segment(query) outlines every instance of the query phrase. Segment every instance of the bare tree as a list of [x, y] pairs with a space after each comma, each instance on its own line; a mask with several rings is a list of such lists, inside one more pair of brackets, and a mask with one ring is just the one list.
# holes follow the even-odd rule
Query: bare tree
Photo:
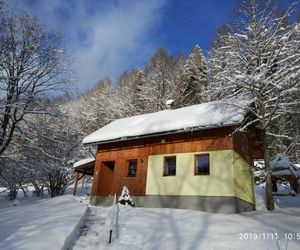
[[19, 154], [23, 156], [25, 164], [28, 169], [29, 181], [36, 187], [36, 192], [39, 192], [40, 186], [43, 186], [47, 188], [51, 197], [63, 194], [65, 190], [70, 184], [72, 180], [72, 166], [76, 157], [77, 157], [80, 144], [78, 137], [78, 132], [73, 130], [72, 125], [67, 123], [66, 117], [62, 115], [54, 103], [51, 104], [56, 110], [57, 116], [42, 115], [36, 116], [31, 116], [27, 124], [31, 138], [23, 137], [23, 141], [19, 147]]
[[[287, 21], [287, 15], [291, 14], [292, 8], [278, 16], [272, 6], [270, 1], [249, 0], [245, 1], [240, 4], [238, 20], [240, 25], [236, 28], [232, 27], [231, 32], [222, 36], [221, 46], [214, 49], [214, 57], [211, 58], [211, 77], [212, 85], [215, 89], [211, 90], [218, 92], [217, 96], [231, 96], [246, 92], [252, 93], [254, 106], [248, 110], [252, 115], [253, 119], [245, 125], [244, 129], [252, 124], [258, 124], [261, 131], [261, 139], [263, 144], [266, 178], [266, 204], [268, 209], [273, 210], [274, 206], [272, 191], [270, 167], [269, 166], [269, 144], [270, 129], [274, 124], [279, 122], [281, 117], [286, 114], [292, 113], [295, 107], [299, 107], [300, 100], [298, 95], [299, 91], [300, 53], [300, 36], [299, 38], [300, 27], [298, 23], [288, 27]], [[272, 136], [283, 137], [279, 134], [276, 135], [272, 134]], [[225, 58], [225, 60], [219, 60], [219, 54], [221, 58]]]
[[9, 158], [3, 158], [2, 160], [1, 158], [1, 163], [5, 164], [7, 167], [3, 169], [0, 173], [0, 185], [8, 188], [8, 199], [13, 200], [17, 197], [18, 191], [20, 188], [23, 192], [25, 197], [27, 195], [25, 189], [23, 185], [25, 180], [26, 180], [26, 170], [18, 165], [17, 162]]
[[123, 73], [117, 84], [117, 86], [114, 92], [114, 97], [117, 101], [112, 103], [114, 111], [116, 118], [120, 118], [151, 112], [152, 110], [149, 104], [149, 98], [146, 97], [143, 89], [146, 85], [146, 81], [143, 70], [134, 70], [128, 74], [127, 72]]
[[144, 98], [151, 112], [155, 111], [159, 111], [164, 109], [166, 100], [171, 98], [172, 94], [172, 90], [173, 80], [172, 71], [174, 63], [172, 59], [164, 48], [159, 48], [156, 52], [150, 59], [150, 63], [146, 66], [144, 71], [146, 80], [146, 84], [142, 86], [142, 91], [144, 94]]
[[59, 89], [67, 80], [69, 69], [65, 53], [62, 47], [62, 36], [57, 32], [47, 32], [38, 19], [25, 13], [21, 14], [17, 14], [6, 6], [0, 12], [1, 17], [0, 34], [0, 157], [5, 151], [12, 140], [14, 133], [22, 130], [20, 125], [28, 113], [41, 113], [44, 109], [38, 105], [39, 98], [43, 93]]

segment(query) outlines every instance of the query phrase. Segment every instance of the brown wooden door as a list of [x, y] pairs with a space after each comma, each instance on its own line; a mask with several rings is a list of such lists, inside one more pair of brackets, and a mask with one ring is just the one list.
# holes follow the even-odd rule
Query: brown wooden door
[[114, 161], [111, 161], [107, 162], [103, 162], [101, 163], [100, 176], [100, 184], [99, 182], [100, 188], [100, 194], [101, 196], [105, 196], [112, 195], [112, 190], [114, 171], [114, 165], [115, 165]]

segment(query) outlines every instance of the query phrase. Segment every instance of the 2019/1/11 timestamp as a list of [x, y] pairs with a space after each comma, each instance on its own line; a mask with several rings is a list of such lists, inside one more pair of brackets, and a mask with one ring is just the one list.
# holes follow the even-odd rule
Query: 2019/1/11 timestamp
[[281, 234], [279, 234], [276, 232], [257, 232], [259, 233], [253, 232], [248, 232], [244, 233], [239, 233], [239, 240], [277, 240], [281, 239], [290, 240], [299, 240], [300, 242], [300, 232], [285, 232]]

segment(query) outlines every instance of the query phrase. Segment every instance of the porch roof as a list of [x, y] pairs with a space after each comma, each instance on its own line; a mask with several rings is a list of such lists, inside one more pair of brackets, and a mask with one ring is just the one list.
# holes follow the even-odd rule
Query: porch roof
[[87, 159], [83, 159], [74, 163], [73, 167], [75, 172], [84, 174], [88, 175], [92, 175], [94, 174], [95, 158], [85, 158]]

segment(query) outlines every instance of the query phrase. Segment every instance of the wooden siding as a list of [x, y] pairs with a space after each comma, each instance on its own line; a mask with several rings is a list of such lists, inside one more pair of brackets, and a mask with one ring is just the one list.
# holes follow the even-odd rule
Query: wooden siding
[[115, 150], [127, 148], [138, 147], [143, 147], [146, 145], [153, 145], [162, 144], [162, 139], [164, 142], [164, 144], [171, 143], [180, 142], [195, 141], [201, 139], [201, 140], [208, 139], [220, 138], [229, 136], [233, 131], [233, 127], [223, 127], [219, 128], [209, 129], [197, 131], [191, 131], [178, 133], [159, 135], [155, 135], [142, 137], [138, 139], [119, 140], [119, 141], [108, 143], [99, 144], [97, 148], [101, 151], [108, 150]]
[[254, 128], [250, 128], [245, 132], [238, 132], [234, 133], [233, 138], [233, 148], [246, 162], [252, 166], [253, 164], [253, 160], [255, 159], [259, 159], [263, 158], [262, 143], [261, 145], [260, 134], [260, 130]]
[[[115, 163], [113, 174], [113, 179], [109, 193], [120, 195], [123, 186], [127, 186], [133, 196], [144, 196], [146, 192], [147, 166], [149, 155], [168, 154], [196, 152], [218, 150], [233, 149], [233, 141], [230, 135], [233, 130], [230, 126], [223, 128], [213, 129], [202, 131], [181, 133], [127, 141], [123, 141], [99, 145], [97, 154], [93, 185], [92, 191], [92, 195], [105, 196], [108, 194], [108, 189], [103, 182], [106, 173], [101, 162], [110, 161], [114, 161]], [[127, 177], [127, 165], [129, 159], [136, 159], [138, 160], [136, 177]]]

